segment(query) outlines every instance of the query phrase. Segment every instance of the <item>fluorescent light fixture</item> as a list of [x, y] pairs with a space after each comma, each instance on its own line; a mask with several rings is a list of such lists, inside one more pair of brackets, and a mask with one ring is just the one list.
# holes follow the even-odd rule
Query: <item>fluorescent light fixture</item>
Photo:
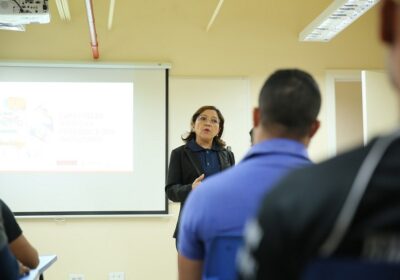
[[108, 19], [108, 30], [111, 30], [113, 21], [115, 6], [115, 0], [110, 0], [109, 14]]
[[218, 4], [207, 26], [206, 31], [208, 32], [217, 16], [218, 15], [224, 1], [225, 0], [219, 0]]
[[56, 0], [56, 4], [58, 12], [60, 17], [62, 21], [66, 20], [70, 21], [71, 19], [70, 11], [69, 7], [69, 3], [68, 0]]
[[301, 32], [298, 40], [303, 41], [328, 42], [348, 26], [376, 4], [380, 1], [378, 0], [334, 0], [330, 6], [325, 10]]

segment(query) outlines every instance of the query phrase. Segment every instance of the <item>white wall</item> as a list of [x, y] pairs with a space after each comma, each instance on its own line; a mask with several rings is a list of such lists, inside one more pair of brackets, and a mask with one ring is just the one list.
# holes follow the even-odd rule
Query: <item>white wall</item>
[[393, 130], [394, 128], [398, 126], [399, 120], [399, 102], [398, 95], [395, 91], [385, 71], [362, 71], [362, 88], [363, 108], [364, 140], [366, 143], [370, 141], [379, 134], [386, 133]]
[[56, 254], [58, 259], [45, 275], [45, 280], [69, 280], [70, 273], [83, 274], [86, 280], [107, 280], [109, 272], [125, 272], [125, 279], [129, 280], [138, 279], [163, 279], [168, 280], [177, 279], [177, 257], [174, 240], [172, 234], [175, 226], [178, 208], [178, 204], [170, 204], [171, 215], [164, 217], [103, 218], [99, 218], [31, 219], [18, 219], [26, 236], [39, 251], [41, 255], [50, 254]]

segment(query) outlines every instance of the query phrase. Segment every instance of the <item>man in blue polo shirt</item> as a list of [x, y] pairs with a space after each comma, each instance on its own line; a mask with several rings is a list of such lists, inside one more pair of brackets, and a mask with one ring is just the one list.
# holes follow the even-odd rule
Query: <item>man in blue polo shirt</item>
[[247, 219], [255, 214], [261, 199], [282, 176], [294, 168], [310, 164], [306, 148], [319, 127], [317, 116], [319, 112], [321, 101], [320, 91], [314, 79], [306, 72], [295, 69], [279, 70], [269, 77], [262, 89], [259, 98], [259, 108], [255, 109], [253, 116], [254, 127], [253, 131], [254, 145], [240, 163], [235, 166], [204, 181], [190, 195], [185, 206], [179, 232], [180, 239], [178, 245], [179, 257], [178, 261], [179, 271], [179, 279], [200, 279], [203, 271], [203, 261], [207, 256], [211, 241], [217, 236], [224, 235], [242, 235], [244, 226]]

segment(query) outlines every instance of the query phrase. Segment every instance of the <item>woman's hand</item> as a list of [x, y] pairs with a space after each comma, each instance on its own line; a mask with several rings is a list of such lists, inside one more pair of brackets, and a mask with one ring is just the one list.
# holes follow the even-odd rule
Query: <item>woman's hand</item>
[[196, 178], [192, 184], [192, 190], [193, 190], [201, 183], [205, 176], [203, 173], [202, 175], [201, 175], [197, 178]]

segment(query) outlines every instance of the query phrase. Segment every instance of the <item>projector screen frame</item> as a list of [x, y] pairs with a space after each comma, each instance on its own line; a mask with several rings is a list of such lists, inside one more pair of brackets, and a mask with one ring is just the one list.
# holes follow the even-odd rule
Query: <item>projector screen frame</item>
[[[37, 62], [33, 61], [29, 62], [7, 61], [0, 61], [0, 67], [21, 67], [25, 68], [34, 67], [69, 68], [83, 68], [130, 69], [161, 69], [165, 70], [165, 150], [165, 175], [166, 177], [168, 166], [168, 133], [169, 129], [168, 125], [169, 103], [169, 69], [171, 68], [171, 64], [167, 63], [109, 63], [105, 62], [95, 63], [73, 62]], [[23, 218], [36, 217], [34, 218], [61, 217], [121, 217], [144, 216], [151, 216], [155, 217], [160, 216], [165, 216], [169, 214], [168, 200], [164, 192], [164, 210], [146, 210], [142, 211], [138, 210], [129, 211], [120, 211], [116, 210], [108, 211], [15, 211], [14, 214], [19, 217]], [[13, 204], [11, 203], [5, 201], [9, 204]]]

